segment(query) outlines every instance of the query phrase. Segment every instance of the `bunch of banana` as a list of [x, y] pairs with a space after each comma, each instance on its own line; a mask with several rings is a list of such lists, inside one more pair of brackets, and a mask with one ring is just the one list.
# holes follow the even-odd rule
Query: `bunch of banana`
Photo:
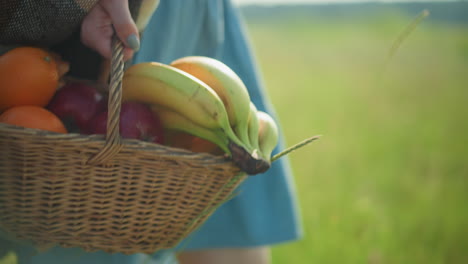
[[138, 101], [148, 104], [157, 113], [166, 129], [186, 132], [217, 144], [225, 153], [229, 155], [234, 163], [247, 173], [252, 175], [266, 171], [270, 166], [271, 145], [277, 145], [269, 125], [263, 126], [262, 115], [250, 101], [250, 97], [245, 86], [241, 80], [228, 66], [217, 60], [199, 56], [197, 57], [184, 57], [173, 62], [169, 65], [155, 62], [141, 63], [129, 67], [124, 73], [122, 85], [122, 97], [124, 101]]

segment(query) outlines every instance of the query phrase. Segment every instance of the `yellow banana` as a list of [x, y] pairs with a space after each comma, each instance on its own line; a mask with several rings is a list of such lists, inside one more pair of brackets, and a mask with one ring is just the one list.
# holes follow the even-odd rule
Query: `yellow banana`
[[246, 87], [237, 74], [229, 67], [222, 62], [212, 58], [201, 56], [188, 56], [173, 61], [170, 65], [191, 74], [205, 83], [214, 90], [223, 102], [227, 112], [230, 124], [238, 138], [245, 144], [250, 144], [248, 133], [248, 122], [250, 111], [250, 97]]
[[225, 153], [231, 154], [231, 153], [228, 147], [229, 140], [226, 136], [221, 129], [217, 130], [210, 129], [200, 126], [184, 116], [178, 113], [167, 108], [163, 107], [159, 105], [150, 105], [151, 109], [158, 116], [161, 121], [163, 127], [167, 130], [171, 130], [182, 131], [204, 139], [214, 143], [220, 147]]
[[221, 100], [213, 90], [204, 83], [192, 76], [171, 66], [160, 63], [153, 62], [134, 64], [125, 71], [122, 82], [122, 95], [123, 101], [137, 101], [152, 104], [160, 105], [179, 113], [200, 126], [210, 129], [222, 129], [223, 131], [232, 142], [242, 147], [248, 147], [240, 141], [231, 129], [225, 108]]
[[279, 132], [278, 127], [274, 119], [270, 115], [265, 112], [261, 111], [257, 111], [258, 123], [259, 121], [258, 139], [260, 151], [267, 160], [270, 161], [272, 152], [278, 143], [279, 136]]

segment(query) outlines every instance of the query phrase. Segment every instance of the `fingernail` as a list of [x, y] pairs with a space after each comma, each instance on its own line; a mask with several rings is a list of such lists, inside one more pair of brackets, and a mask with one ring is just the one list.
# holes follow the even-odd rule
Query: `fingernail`
[[140, 42], [138, 38], [135, 34], [134, 34], [127, 36], [127, 45], [132, 49], [135, 51], [139, 50], [140, 46]]

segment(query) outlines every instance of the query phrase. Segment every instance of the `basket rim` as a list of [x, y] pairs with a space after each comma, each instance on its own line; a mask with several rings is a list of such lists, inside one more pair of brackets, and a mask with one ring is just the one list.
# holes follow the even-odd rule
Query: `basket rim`
[[[133, 139], [121, 138], [120, 144], [130, 150], [141, 150], [153, 152], [157, 152], [157, 155], [162, 158], [183, 157], [191, 159], [210, 160], [214, 163], [230, 163], [235, 165], [230, 158], [226, 155], [221, 156], [208, 153], [202, 153], [194, 152], [185, 149], [168, 146], [162, 144], [145, 141], [137, 139]], [[10, 138], [13, 133], [17, 137], [26, 136], [30, 136], [42, 138], [50, 140], [70, 140], [80, 142], [94, 142], [104, 144], [107, 142], [106, 135], [91, 134], [89, 135], [77, 133], [60, 133], [32, 128], [28, 128], [10, 124], [0, 123], [0, 134], [7, 134]]]

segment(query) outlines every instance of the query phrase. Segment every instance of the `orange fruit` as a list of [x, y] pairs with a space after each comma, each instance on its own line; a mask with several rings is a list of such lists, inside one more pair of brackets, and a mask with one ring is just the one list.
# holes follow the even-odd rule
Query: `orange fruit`
[[189, 150], [192, 143], [193, 137], [193, 136], [185, 132], [173, 130], [166, 130], [164, 136], [164, 145], [172, 147], [184, 149]]
[[220, 155], [224, 153], [221, 148], [220, 148], [214, 143], [199, 137], [193, 137], [192, 142], [190, 149], [192, 152], [201, 153], [208, 153], [216, 155]]
[[8, 124], [30, 128], [45, 130], [60, 133], [68, 133], [62, 121], [54, 114], [46, 109], [42, 107], [36, 106], [16, 106], [10, 108], [3, 112], [0, 116], [0, 123], [6, 123]]
[[216, 144], [202, 138], [181, 131], [167, 130], [165, 136], [165, 140], [164, 144], [168, 146], [173, 147], [189, 150], [193, 152], [200, 153], [209, 153], [215, 155], [220, 155], [224, 154], [223, 150], [216, 145]]
[[46, 106], [53, 96], [58, 86], [60, 75], [53, 55], [45, 50], [34, 47], [17, 47], [0, 56], [0, 112], [12, 106], [27, 105]]

